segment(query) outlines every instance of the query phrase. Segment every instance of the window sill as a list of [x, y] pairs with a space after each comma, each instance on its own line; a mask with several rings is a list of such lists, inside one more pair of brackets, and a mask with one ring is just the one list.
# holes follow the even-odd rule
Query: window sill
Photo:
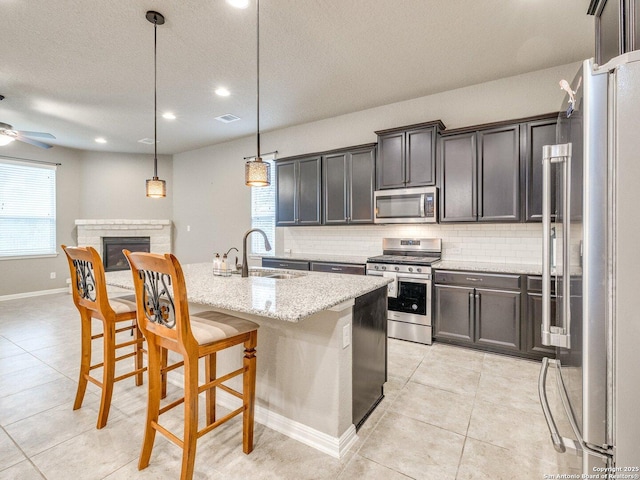
[[28, 259], [51, 258], [56, 258], [59, 254], [57, 251], [56, 253], [48, 254], [29, 255], [7, 256], [0, 256], [0, 261], [7, 260], [23, 260]]

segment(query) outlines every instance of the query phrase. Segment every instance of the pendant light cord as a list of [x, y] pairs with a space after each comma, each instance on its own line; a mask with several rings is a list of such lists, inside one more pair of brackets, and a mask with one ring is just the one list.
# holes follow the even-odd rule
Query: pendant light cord
[[257, 24], [256, 28], [257, 34], [256, 33], [257, 55], [257, 65], [256, 67], [257, 73], [256, 77], [257, 81], [257, 130], [257, 154], [256, 161], [261, 161], [260, 154], [260, 39], [259, 16], [259, 0], [256, 0], [256, 8]]
[[154, 16], [154, 179], [157, 179], [157, 112], [157, 16]]

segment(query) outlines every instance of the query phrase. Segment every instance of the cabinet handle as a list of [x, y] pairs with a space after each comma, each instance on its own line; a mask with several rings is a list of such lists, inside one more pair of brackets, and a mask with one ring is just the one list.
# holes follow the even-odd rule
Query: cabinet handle
[[471, 281], [477, 282], [481, 282], [483, 280], [482, 278], [466, 277], [466, 280]]
[[341, 271], [344, 269], [337, 267], [331, 267], [331, 270], [336, 271]]

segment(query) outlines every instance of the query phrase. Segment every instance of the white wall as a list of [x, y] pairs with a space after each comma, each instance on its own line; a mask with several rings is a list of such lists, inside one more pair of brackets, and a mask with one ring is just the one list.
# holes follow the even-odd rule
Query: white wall
[[[261, 136], [263, 152], [278, 151], [278, 158], [374, 142], [378, 139], [373, 131], [434, 120], [441, 119], [448, 128], [452, 128], [518, 118], [557, 111], [564, 96], [558, 85], [559, 78], [572, 78], [580, 65], [576, 63], [388, 105], [315, 122], [265, 133]], [[250, 193], [243, 181], [243, 157], [255, 154], [255, 139], [250, 137], [174, 156], [174, 191], [175, 253], [183, 262], [210, 261], [213, 252], [223, 252], [232, 246], [241, 247], [242, 234], [250, 227]], [[334, 238], [335, 227], [320, 227], [298, 230], [294, 227], [290, 229], [279, 229], [276, 250], [281, 253], [285, 247], [296, 250], [317, 238]], [[339, 228], [343, 249], [356, 249], [359, 236], [351, 227]], [[513, 225], [515, 231], [536, 228], [523, 225]], [[499, 236], [507, 238], [510, 230], [500, 231]], [[286, 244], [294, 238], [298, 244], [291, 247]], [[186, 232], [189, 224], [192, 231]]]
[[171, 219], [173, 215], [172, 203], [173, 181], [172, 157], [167, 155], [158, 155], [158, 176], [167, 182], [167, 197], [159, 199], [147, 198], [145, 194], [145, 180], [153, 177], [153, 155], [115, 153], [88, 151], [79, 151], [82, 182], [79, 186], [82, 219]]

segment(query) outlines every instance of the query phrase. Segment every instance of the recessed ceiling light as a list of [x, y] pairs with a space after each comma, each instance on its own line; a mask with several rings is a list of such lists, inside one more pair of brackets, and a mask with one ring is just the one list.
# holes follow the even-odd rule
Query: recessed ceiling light
[[221, 122], [226, 123], [234, 122], [235, 121], [240, 120], [240, 117], [238, 117], [232, 114], [226, 114], [221, 116], [215, 117], [215, 119]]
[[105, 138], [101, 137], [98, 137], [94, 139], [96, 143], [105, 144], [107, 143], [107, 140]]
[[236, 8], [243, 9], [247, 8], [249, 5], [249, 0], [226, 0], [228, 4]]
[[223, 87], [220, 87], [216, 89], [215, 92], [217, 95], [225, 97], [230, 95], [230, 94], [229, 90]]
[[169, 112], [165, 112], [162, 116], [164, 118], [170, 120], [175, 120], [176, 118], [176, 117], [173, 113]]
[[158, 143], [160, 142], [155, 142], [154, 139], [150, 138], [145, 138], [138, 140], [138, 143], [144, 143], [142, 144], [153, 145], [154, 143]]

